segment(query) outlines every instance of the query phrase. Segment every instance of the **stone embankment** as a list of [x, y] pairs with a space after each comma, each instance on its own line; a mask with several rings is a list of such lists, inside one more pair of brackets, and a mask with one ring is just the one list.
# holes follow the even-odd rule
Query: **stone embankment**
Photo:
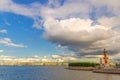
[[116, 74], [120, 74], [120, 69], [93, 69], [93, 72], [99, 73], [103, 73]]
[[120, 69], [115, 68], [113, 69], [108, 69], [100, 68], [88, 67], [73, 67], [71, 66], [65, 69], [74, 70], [79, 70], [88, 71], [92, 71], [96, 73], [102, 73], [115, 74], [120, 74]]
[[91, 67], [73, 67], [71, 66], [66, 69], [75, 70], [82, 70], [87, 71], [91, 71], [95, 68]]

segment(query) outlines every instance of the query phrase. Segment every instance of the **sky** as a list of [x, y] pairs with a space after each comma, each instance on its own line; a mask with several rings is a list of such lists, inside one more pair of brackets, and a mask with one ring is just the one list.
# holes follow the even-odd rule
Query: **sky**
[[120, 28], [120, 4], [119, 6], [120, 1], [118, 0], [65, 0], [0, 0], [0, 56], [9, 56], [22, 57], [43, 56], [45, 59], [46, 57], [44, 56], [61, 59], [62, 58], [67, 59], [65, 58], [75, 59], [88, 56], [98, 57], [98, 56], [103, 54], [103, 49], [106, 48], [111, 58], [120, 58], [120, 32], [119, 34]]

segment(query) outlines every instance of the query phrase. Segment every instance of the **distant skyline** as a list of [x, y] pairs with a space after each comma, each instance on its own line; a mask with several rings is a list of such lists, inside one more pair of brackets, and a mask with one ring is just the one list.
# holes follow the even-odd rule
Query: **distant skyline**
[[77, 60], [79, 58], [88, 56], [93, 57], [99, 57], [101, 56], [98, 56], [103, 54], [102, 52], [105, 47], [108, 51], [108, 53], [111, 58], [120, 58], [120, 31], [120, 21], [119, 23], [120, 17], [120, 4], [119, 6], [120, 1], [118, 0], [85, 0], [0, 0], [0, 56], [10, 56], [10, 57], [14, 56], [19, 58], [24, 57], [40, 56], [43, 57], [47, 56], [49, 58], [55, 58], [63, 60], [70, 58], [69, 59]]

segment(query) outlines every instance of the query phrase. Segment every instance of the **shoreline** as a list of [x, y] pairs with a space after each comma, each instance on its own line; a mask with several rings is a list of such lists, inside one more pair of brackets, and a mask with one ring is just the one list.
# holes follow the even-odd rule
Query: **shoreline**
[[102, 73], [115, 74], [120, 74], [120, 69], [93, 69], [93, 72], [98, 73]]
[[73, 70], [77, 70], [86, 71], [91, 71], [95, 73], [100, 73], [113, 74], [120, 74], [120, 69], [115, 68], [113, 69], [107, 69], [101, 68], [89, 67], [75, 67], [71, 66], [65, 69]]
[[67, 69], [72, 70], [82, 70], [87, 71], [91, 71], [95, 68], [91, 67], [76, 67], [70, 66], [72, 67], [68, 67]]

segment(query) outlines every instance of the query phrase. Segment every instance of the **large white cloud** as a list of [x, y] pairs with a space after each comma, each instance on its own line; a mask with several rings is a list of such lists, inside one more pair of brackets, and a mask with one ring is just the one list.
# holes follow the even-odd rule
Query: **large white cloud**
[[[119, 44], [120, 41], [119, 36], [119, 29], [120, 22], [119, 24], [120, 16], [120, 9], [119, 0], [112, 1], [110, 0], [103, 1], [93, 0], [86, 0], [82, 1], [78, 0], [73, 1], [71, 0], [66, 0], [64, 4], [61, 6], [54, 8], [47, 7], [43, 7], [42, 11], [42, 15], [45, 19], [44, 26], [45, 31], [44, 36], [46, 39], [54, 43], [60, 44], [62, 46], [67, 46], [68, 49], [76, 52], [77, 53], [81, 53], [81, 55], [86, 55], [82, 53], [91, 54], [103, 54], [99, 52], [103, 50], [103, 48], [107, 48], [109, 50], [110, 54], [117, 54], [120, 52], [119, 47], [120, 47]], [[83, 4], [83, 5], [81, 4], [82, 2]], [[45, 8], [45, 12], [44, 10]], [[117, 27], [117, 31], [116, 29]], [[93, 19], [94, 18], [96, 19]]]
[[67, 46], [69, 49], [77, 52], [92, 53], [94, 54], [96, 52], [100, 49], [107, 48], [111, 46], [107, 44], [109, 44], [109, 40], [111, 40], [114, 36], [115, 32], [111, 29], [106, 27], [107, 26], [97, 25], [92, 25], [92, 20], [88, 19], [72, 18], [64, 20], [56, 20], [52, 19], [46, 20], [44, 24], [45, 30], [44, 37], [48, 40], [54, 43], [61, 44], [63, 46]]

